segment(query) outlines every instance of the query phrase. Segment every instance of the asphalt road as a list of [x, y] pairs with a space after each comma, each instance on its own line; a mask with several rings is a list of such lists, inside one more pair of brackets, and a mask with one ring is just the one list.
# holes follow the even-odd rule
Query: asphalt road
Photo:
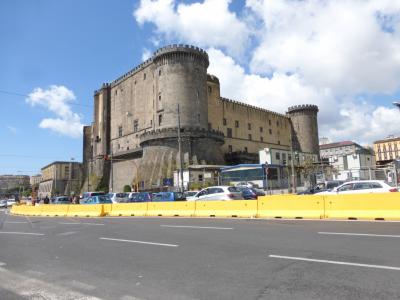
[[119, 299], [123, 300], [142, 299], [351, 299], [400, 299], [400, 223], [350, 221], [346, 222], [290, 220], [157, 218], [50, 218], [11, 216], [2, 211], [0, 215], [0, 299]]

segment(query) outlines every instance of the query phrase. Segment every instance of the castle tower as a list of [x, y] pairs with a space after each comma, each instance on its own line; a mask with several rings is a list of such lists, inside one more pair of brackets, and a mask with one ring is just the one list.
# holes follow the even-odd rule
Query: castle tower
[[83, 162], [85, 175], [84, 188], [94, 190], [100, 186], [98, 185], [106, 186], [109, 180], [109, 175], [110, 163], [103, 158], [108, 155], [110, 150], [110, 86], [108, 83], [104, 83], [101, 88], [94, 92], [94, 121], [91, 126], [86, 126], [84, 129], [84, 151]]
[[311, 153], [319, 155], [319, 146], [318, 129], [317, 114], [319, 110], [317, 105], [296, 105], [288, 108], [287, 114], [291, 120], [292, 126], [292, 140], [294, 149], [298, 151]]
[[208, 129], [207, 68], [209, 64], [207, 52], [197, 47], [182, 45], [173, 45], [157, 50], [152, 58], [154, 66], [154, 89], [155, 95], [154, 128], [140, 135], [140, 146], [143, 150], [143, 156], [140, 162], [138, 172], [141, 177], [140, 181], [144, 181], [146, 186], [160, 184], [160, 179], [172, 177], [173, 171], [179, 167], [180, 158], [178, 154], [178, 114], [177, 109], [179, 103], [180, 113], [182, 148], [183, 167], [194, 164], [224, 164], [224, 157], [220, 146], [224, 143], [224, 133]]
[[181, 45], [174, 45], [161, 48], [154, 53], [153, 62], [155, 66], [154, 72], [157, 114], [156, 119], [156, 128], [161, 128], [176, 127], [177, 123], [177, 108], [179, 103], [181, 124], [184, 127], [189, 126], [194, 127], [207, 128], [208, 124], [207, 103], [207, 69], [209, 62], [207, 53], [203, 50], [197, 47]]

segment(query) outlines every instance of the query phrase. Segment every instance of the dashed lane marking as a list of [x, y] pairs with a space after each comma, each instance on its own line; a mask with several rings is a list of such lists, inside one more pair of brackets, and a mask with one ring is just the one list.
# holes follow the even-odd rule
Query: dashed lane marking
[[394, 235], [376, 234], [358, 233], [350, 233], [332, 232], [318, 232], [318, 234], [325, 235], [336, 235], [353, 236], [359, 236], [376, 237], [387, 237], [396, 238], [400, 238], [400, 235]]
[[400, 271], [400, 267], [386, 266], [382, 265], [364, 264], [348, 262], [338, 261], [327, 260], [315, 259], [300, 257], [283, 256], [279, 255], [269, 255], [270, 258], [276, 258], [289, 260], [293, 260], [310, 262], [314, 262], [330, 264], [343, 265], [361, 267], [391, 270]]
[[38, 236], [42, 236], [45, 235], [41, 233], [37, 233], [21, 232], [10, 232], [0, 231], [0, 234], [7, 234], [22, 235], [29, 235]]
[[157, 243], [153, 242], [141, 241], [134, 240], [118, 239], [110, 238], [100, 237], [99, 239], [103, 240], [116, 241], [121, 242], [134, 243], [143, 244], [154, 245], [170, 247], [177, 247], [180, 245], [173, 244]]
[[12, 224], [26, 224], [29, 222], [23, 221], [7, 221], [3, 223]]
[[57, 234], [59, 236], [66, 236], [75, 234], [78, 232], [72, 231], [68, 232], [65, 232]]
[[178, 228], [185, 228], [202, 229], [213, 229], [228, 230], [232, 230], [235, 228], [221, 227], [214, 227], [198, 226], [194, 226], [176, 225], [160, 225], [161, 227]]

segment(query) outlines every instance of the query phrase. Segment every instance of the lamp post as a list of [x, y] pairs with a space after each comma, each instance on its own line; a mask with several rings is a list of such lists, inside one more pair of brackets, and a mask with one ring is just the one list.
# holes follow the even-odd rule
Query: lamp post
[[180, 179], [180, 187], [182, 194], [184, 191], [183, 172], [183, 161], [182, 148], [181, 143], [182, 145], [181, 137], [181, 133], [180, 114], [180, 110], [179, 103], [177, 107], [178, 119], [178, 148], [180, 164], [179, 169], [179, 176], [178, 176]]
[[[19, 202], [21, 199], [21, 185], [23, 190], [24, 189], [22, 182], [22, 172], [23, 171], [19, 170], [16, 172], [18, 173], [20, 178], [19, 179], [18, 181], [19, 183], [18, 196]], [[25, 191], [22, 192], [23, 193]]]
[[73, 156], [70, 160], [69, 166], [69, 170], [68, 185], [68, 196], [71, 196], [71, 194], [72, 188], [71, 190], [72, 184], [72, 174], [73, 170], [72, 167], [74, 159]]

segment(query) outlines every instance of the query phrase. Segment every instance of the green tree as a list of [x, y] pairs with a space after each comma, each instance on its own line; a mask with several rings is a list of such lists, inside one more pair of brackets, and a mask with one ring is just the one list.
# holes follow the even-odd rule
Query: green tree
[[125, 185], [123, 188], [123, 192], [127, 193], [130, 192], [131, 192], [131, 187], [129, 185]]

